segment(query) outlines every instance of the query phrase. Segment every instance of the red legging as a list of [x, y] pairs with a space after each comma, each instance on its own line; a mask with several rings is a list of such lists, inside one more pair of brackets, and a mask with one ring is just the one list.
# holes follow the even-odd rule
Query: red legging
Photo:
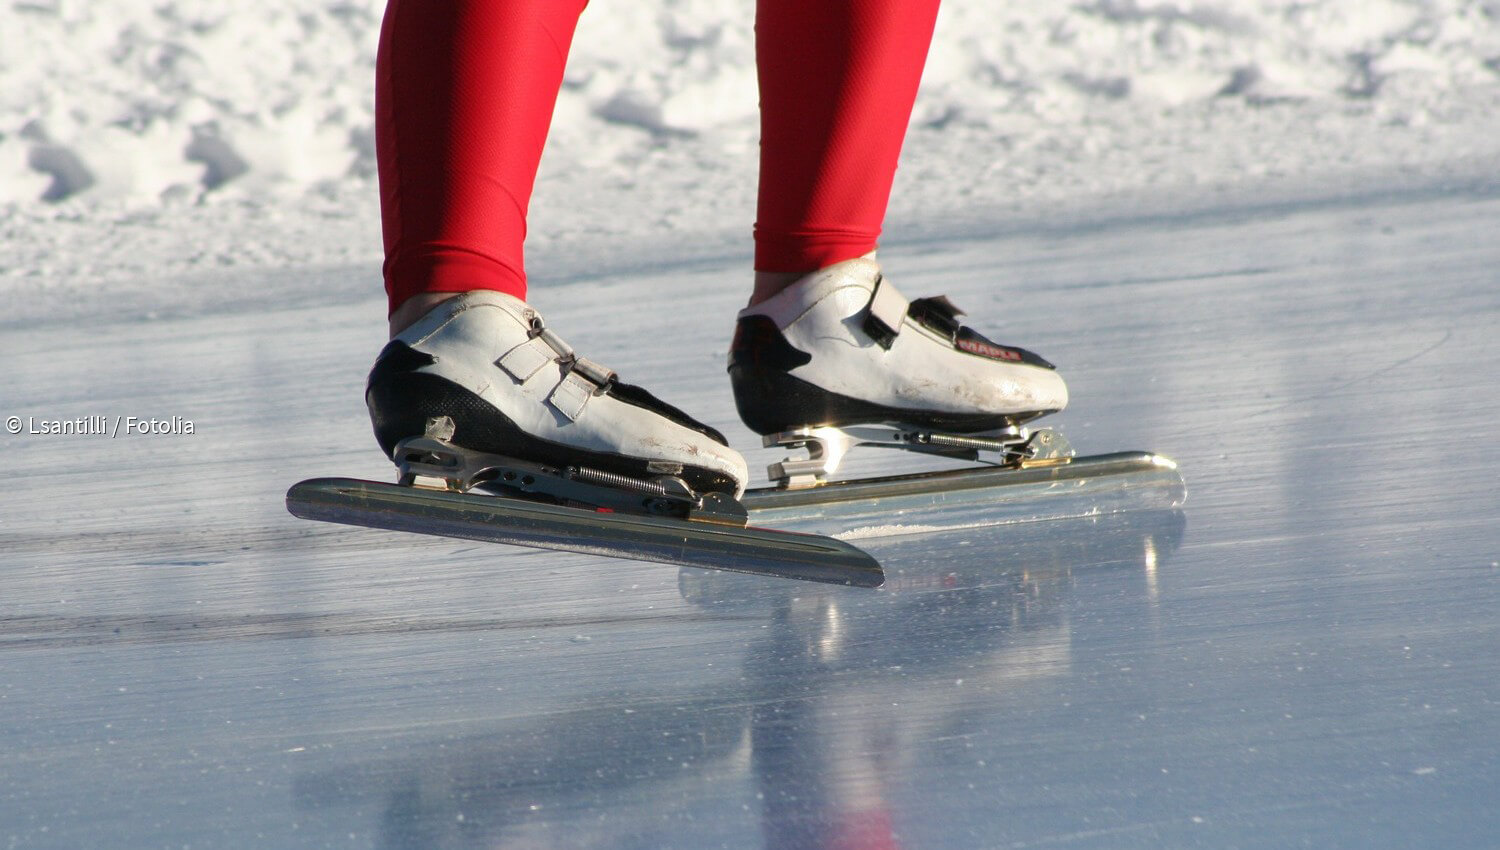
[[[490, 289], [526, 297], [523, 251], [527, 209], [576, 22], [587, 0], [389, 0], [377, 58], [376, 131], [386, 258], [384, 274], [392, 311], [414, 293]], [[757, 0], [756, 33], [762, 129], [755, 268], [775, 272], [808, 272], [874, 250], [935, 21], [939, 0]]]

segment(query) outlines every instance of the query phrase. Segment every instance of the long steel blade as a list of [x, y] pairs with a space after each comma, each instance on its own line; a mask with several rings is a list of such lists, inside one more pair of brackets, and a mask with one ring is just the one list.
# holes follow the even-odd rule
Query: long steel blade
[[300, 482], [287, 491], [287, 509], [297, 517], [377, 528], [600, 555], [860, 587], [878, 587], [885, 579], [879, 564], [866, 553], [841, 541], [809, 534], [580, 509], [490, 495], [467, 494], [343, 478], [323, 478]]
[[983, 467], [840, 482], [798, 490], [752, 489], [741, 498], [754, 523], [830, 535], [869, 537], [1018, 522], [1068, 518], [1137, 510], [1175, 508], [1184, 503], [1187, 489], [1175, 462], [1159, 455], [1135, 451], [1031, 462], [1019, 468]]

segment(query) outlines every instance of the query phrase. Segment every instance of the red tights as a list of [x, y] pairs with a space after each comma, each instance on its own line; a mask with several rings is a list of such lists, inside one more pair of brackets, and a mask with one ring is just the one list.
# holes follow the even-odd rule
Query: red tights
[[[525, 298], [523, 248], [527, 209], [575, 26], [586, 0], [389, 0], [377, 60], [376, 131], [386, 258], [384, 273], [392, 310], [415, 293], [493, 289]], [[755, 24], [761, 110], [760, 184], [755, 232], [755, 268], [772, 272], [807, 272], [874, 250], [936, 17], [938, 0], [758, 0]]]

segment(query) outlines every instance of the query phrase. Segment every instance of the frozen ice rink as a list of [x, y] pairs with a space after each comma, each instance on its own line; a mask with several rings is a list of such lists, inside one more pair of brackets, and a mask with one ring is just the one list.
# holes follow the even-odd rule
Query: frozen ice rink
[[[981, 330], [1052, 358], [1069, 378], [1074, 404], [1052, 421], [1083, 454], [1148, 448], [1179, 460], [1190, 490], [1186, 508], [861, 542], [888, 565], [886, 589], [861, 591], [313, 524], [286, 515], [281, 496], [294, 480], [319, 475], [389, 478], [361, 408], [362, 377], [384, 337], [374, 268], [292, 269], [196, 285], [362, 292], [359, 298], [309, 296], [276, 313], [249, 306], [182, 310], [9, 326], [0, 336], [0, 415], [21, 417], [23, 433], [0, 436], [10, 472], [0, 503], [0, 847], [534, 848], [1497, 847], [1500, 837], [1500, 191], [1493, 186], [1445, 186], [1293, 205], [1232, 205], [1181, 215], [1056, 221], [886, 247], [887, 270], [909, 295], [949, 293]], [[724, 429], [757, 467], [772, 459], [736, 421], [723, 366], [744, 258], [686, 268], [645, 264], [597, 279], [542, 282], [535, 301], [577, 348]], [[91, 416], [190, 420], [193, 434], [29, 434], [33, 423]], [[887, 469], [891, 456], [871, 453], [856, 471]]]

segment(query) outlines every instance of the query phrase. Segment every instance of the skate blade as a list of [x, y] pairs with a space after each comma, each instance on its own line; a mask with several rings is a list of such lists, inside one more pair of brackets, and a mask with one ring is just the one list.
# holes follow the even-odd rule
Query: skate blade
[[1179, 507], [1186, 501], [1186, 486], [1175, 461], [1160, 455], [1140, 451], [1026, 461], [1015, 467], [986, 467], [834, 482], [802, 489], [760, 488], [747, 491], [741, 499], [753, 523], [849, 539], [876, 537]]
[[299, 482], [288, 491], [286, 501], [289, 512], [298, 517], [367, 527], [522, 546], [868, 588], [881, 586], [885, 577], [878, 562], [851, 544], [814, 535], [761, 528], [744, 528], [718, 523], [636, 515], [549, 504], [502, 496], [457, 492], [342, 478], [322, 478]]

